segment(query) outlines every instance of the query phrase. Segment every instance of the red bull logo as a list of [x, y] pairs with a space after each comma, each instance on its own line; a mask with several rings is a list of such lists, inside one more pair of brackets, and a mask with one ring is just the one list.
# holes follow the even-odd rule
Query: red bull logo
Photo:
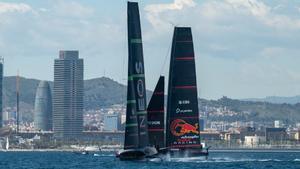
[[171, 132], [174, 136], [180, 136], [190, 133], [199, 134], [198, 128], [198, 124], [197, 122], [194, 126], [188, 123], [181, 119], [175, 119], [171, 124], [170, 126]]

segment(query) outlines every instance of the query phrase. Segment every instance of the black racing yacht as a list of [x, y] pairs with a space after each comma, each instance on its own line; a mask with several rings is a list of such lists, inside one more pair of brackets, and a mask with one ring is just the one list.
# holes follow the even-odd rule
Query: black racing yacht
[[149, 158], [158, 153], [155, 148], [156, 147], [149, 146], [148, 130], [148, 126], [146, 104], [146, 93], [145, 80], [144, 69], [143, 50], [141, 32], [139, 11], [137, 2], [128, 2], [127, 16], [128, 32], [128, 74], [127, 95], [126, 118], [125, 135], [124, 150], [117, 152], [116, 156], [121, 160], [141, 160], [145, 158]]
[[[167, 106], [166, 121], [166, 125], [164, 125], [164, 101], [163, 97], [164, 85], [163, 81], [161, 77], [157, 85], [148, 107], [149, 128], [148, 128], [151, 144], [156, 145], [159, 154], [168, 154], [175, 157], [189, 157], [208, 156], [208, 149], [204, 149], [201, 144], [199, 124], [199, 117], [198, 102], [196, 78], [195, 59], [191, 27], [175, 27], [173, 38], [170, 61]], [[165, 137], [163, 136], [165, 131]]]

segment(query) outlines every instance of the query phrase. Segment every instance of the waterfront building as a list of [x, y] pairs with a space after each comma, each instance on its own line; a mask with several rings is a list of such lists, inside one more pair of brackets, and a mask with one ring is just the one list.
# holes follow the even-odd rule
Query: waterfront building
[[300, 123], [297, 123], [295, 124], [296, 128], [300, 129]]
[[[242, 142], [245, 141], [245, 136], [254, 136], [256, 133], [256, 128], [252, 127], [242, 127], [240, 128], [239, 129], [240, 133], [240, 137]], [[263, 131], [263, 135], [265, 134]]]
[[115, 131], [120, 130], [121, 126], [121, 120], [120, 115], [116, 114], [105, 114], [104, 117], [104, 121], [103, 119], [104, 125], [104, 130], [107, 131]]
[[71, 140], [75, 140], [79, 138], [83, 130], [83, 98], [84, 94], [83, 69], [83, 59], [79, 58], [79, 51], [60, 51], [58, 59], [55, 59], [54, 68], [54, 76], [53, 99], [53, 123], [54, 137], [60, 139]]
[[126, 114], [121, 114], [121, 124], [125, 124], [126, 120]]
[[293, 141], [298, 141], [299, 139], [298, 140], [299, 135], [297, 134], [299, 134], [299, 130], [297, 129], [298, 130], [291, 129], [290, 130], [289, 129], [287, 133], [288, 137], [288, 140]]
[[4, 60], [1, 56], [0, 58], [0, 128], [3, 127], [3, 107], [2, 109], [3, 103], [3, 95], [2, 97], [3, 93], [3, 66]]
[[256, 146], [258, 145], [266, 142], [266, 137], [264, 136], [259, 136], [255, 135], [253, 136], [245, 136], [245, 138], [244, 145], [250, 147]]
[[275, 120], [274, 123], [274, 127], [276, 128], [280, 128], [284, 127], [284, 125], [282, 121], [280, 120]]
[[240, 133], [228, 132], [230, 133], [225, 133], [224, 136], [224, 140], [229, 141], [241, 141], [241, 134]]
[[199, 121], [199, 127], [200, 131], [204, 131], [205, 129], [205, 120], [200, 118]]
[[298, 141], [300, 141], [300, 130], [298, 130], [295, 134], [294, 139]]
[[51, 131], [52, 129], [52, 99], [50, 86], [48, 82], [46, 81], [41, 81], [38, 86], [36, 92], [35, 102], [34, 111], [34, 121], [35, 129], [38, 130], [47, 131]]
[[3, 126], [5, 122], [9, 120], [9, 112], [7, 111], [3, 111], [2, 114], [2, 120]]
[[116, 145], [121, 145], [124, 141], [124, 131], [84, 131], [82, 135], [82, 141], [89, 142], [101, 142], [101, 144], [111, 145], [118, 144]]
[[221, 137], [220, 132], [216, 131], [211, 131], [208, 130], [200, 132], [200, 134], [201, 140], [205, 142], [206, 141], [217, 141], [221, 140]]
[[270, 143], [273, 142], [277, 142], [282, 143], [287, 140], [288, 136], [286, 130], [286, 128], [266, 128], [266, 133], [265, 131], [266, 137], [266, 141]]

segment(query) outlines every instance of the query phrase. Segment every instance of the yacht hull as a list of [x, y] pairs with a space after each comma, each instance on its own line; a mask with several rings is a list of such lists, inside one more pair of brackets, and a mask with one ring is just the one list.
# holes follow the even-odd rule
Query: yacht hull
[[140, 160], [144, 160], [146, 158], [151, 158], [155, 157], [158, 153], [156, 149], [153, 147], [146, 147], [142, 149], [132, 149], [122, 150], [118, 152], [117, 151], [116, 157], [123, 161], [129, 161]]

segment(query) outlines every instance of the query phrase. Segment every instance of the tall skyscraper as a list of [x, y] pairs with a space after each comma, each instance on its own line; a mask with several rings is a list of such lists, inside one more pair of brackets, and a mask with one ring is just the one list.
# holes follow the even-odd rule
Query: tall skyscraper
[[2, 92], [3, 88], [3, 64], [4, 60], [1, 56], [0, 58], [0, 128], [3, 127], [3, 107], [2, 109], [3, 103], [3, 95], [2, 97], [3, 93], [2, 95], [3, 91]]
[[46, 81], [41, 81], [38, 86], [36, 92], [35, 102], [34, 113], [34, 119], [35, 129], [44, 131], [48, 131], [52, 130], [52, 101], [51, 90], [48, 82]]
[[77, 139], [81, 134], [83, 130], [83, 98], [84, 94], [83, 73], [83, 59], [79, 59], [79, 51], [60, 51], [58, 59], [55, 59], [54, 68], [53, 108], [53, 122], [54, 136], [59, 139], [72, 140]]

